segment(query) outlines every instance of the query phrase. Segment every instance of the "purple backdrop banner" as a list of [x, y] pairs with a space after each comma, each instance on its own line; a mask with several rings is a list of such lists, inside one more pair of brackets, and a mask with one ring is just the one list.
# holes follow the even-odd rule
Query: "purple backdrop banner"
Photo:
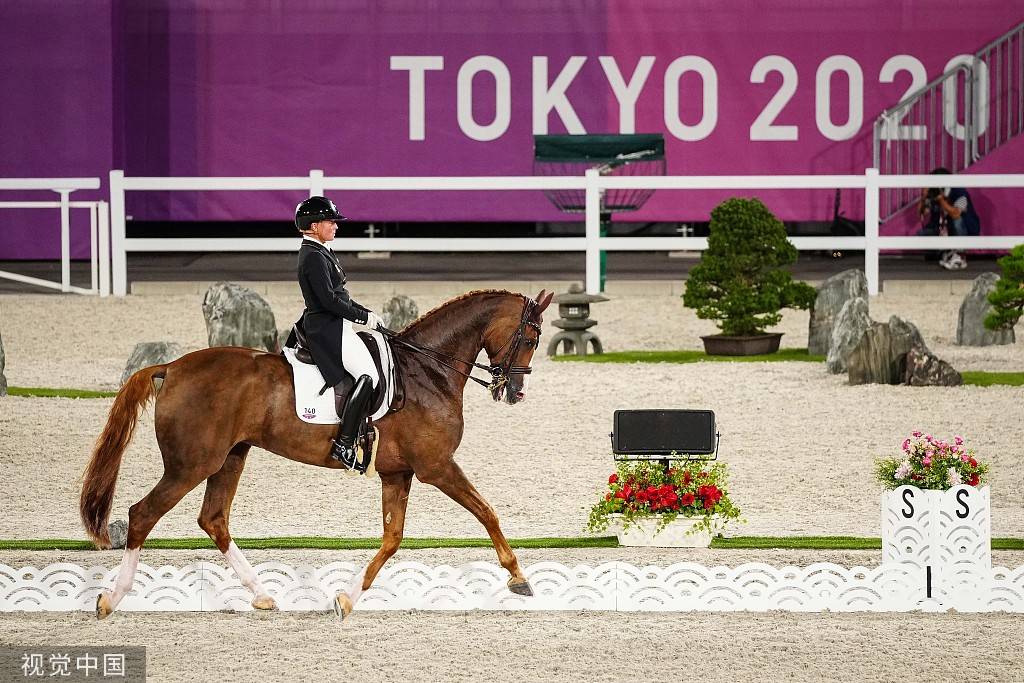
[[[871, 163], [871, 124], [879, 113], [899, 100], [917, 75], [934, 79], [955, 56], [972, 53], [1021, 21], [1020, 6], [995, 0], [980, 0], [965, 10], [957, 0], [786, 3], [766, 10], [763, 2], [604, 2], [581, 0], [322, 2], [317, 0], [249, 1], [8, 0], [0, 5], [1, 86], [7, 96], [0, 112], [0, 176], [101, 176], [104, 190], [74, 193], [76, 200], [105, 196], [108, 170], [121, 167], [131, 175], [236, 176], [304, 175], [316, 167], [331, 175], [530, 175], [533, 133], [663, 132], [670, 174], [859, 173]], [[359, 220], [557, 220], [564, 218], [538, 193], [334, 193], [345, 213]], [[302, 193], [131, 193], [127, 210], [136, 219], [210, 220], [287, 219]], [[57, 230], [37, 230], [55, 218], [0, 212], [0, 258], [54, 258]], [[728, 192], [658, 192], [640, 213], [618, 217], [642, 220], [702, 220]], [[834, 196], [830, 191], [756, 192], [782, 219], [829, 220]], [[976, 190], [986, 234], [1016, 232], [1024, 214], [1007, 191]], [[1014, 140], [985, 161], [985, 171], [1021, 171], [1024, 145]], [[860, 193], [845, 193], [844, 213], [855, 218], [862, 212]], [[84, 220], [75, 222], [76, 255], [82, 256]], [[910, 226], [897, 220], [885, 231], [906, 232]]]

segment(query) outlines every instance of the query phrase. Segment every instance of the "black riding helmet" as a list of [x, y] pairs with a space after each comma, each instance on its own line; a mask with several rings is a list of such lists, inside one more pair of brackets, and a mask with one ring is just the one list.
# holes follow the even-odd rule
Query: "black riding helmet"
[[347, 220], [338, 210], [333, 201], [321, 196], [313, 196], [303, 201], [297, 205], [295, 213], [295, 227], [301, 231], [307, 230], [312, 223], [328, 220], [340, 221]]

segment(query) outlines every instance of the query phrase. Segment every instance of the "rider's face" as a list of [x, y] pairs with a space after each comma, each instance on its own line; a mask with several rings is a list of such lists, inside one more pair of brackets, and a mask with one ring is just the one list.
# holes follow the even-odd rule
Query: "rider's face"
[[326, 220], [324, 221], [320, 221], [311, 225], [313, 234], [322, 242], [325, 243], [329, 242], [335, 239], [337, 228], [336, 221]]

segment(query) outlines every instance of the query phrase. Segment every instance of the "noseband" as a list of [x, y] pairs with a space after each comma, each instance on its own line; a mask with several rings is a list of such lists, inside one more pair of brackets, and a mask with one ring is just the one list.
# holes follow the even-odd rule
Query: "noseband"
[[[530, 366], [512, 366], [525, 336], [525, 330], [528, 326], [536, 330], [538, 337], [538, 347], [541, 333], [540, 325], [530, 319], [537, 303], [524, 296], [524, 305], [519, 325], [510, 337], [498, 350], [498, 354], [508, 348], [501, 362], [490, 365], [484, 365], [476, 362], [459, 359], [442, 353], [434, 349], [415, 344], [399, 337], [395, 332], [381, 328], [383, 333], [395, 341], [412, 350], [427, 356], [440, 364], [477, 383], [491, 391], [495, 392], [507, 384], [513, 375], [525, 375], [533, 373]], [[465, 364], [488, 372], [492, 378], [489, 383], [476, 377], [450, 364], [446, 360]]]

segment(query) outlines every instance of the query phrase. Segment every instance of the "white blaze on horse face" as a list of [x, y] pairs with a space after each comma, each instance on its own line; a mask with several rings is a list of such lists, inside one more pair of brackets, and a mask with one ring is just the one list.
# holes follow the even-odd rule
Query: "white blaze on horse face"
[[229, 564], [240, 580], [242, 584], [252, 592], [257, 597], [270, 597], [263, 587], [255, 571], [249, 563], [235, 543], [232, 540], [228, 549], [224, 554]]
[[141, 548], [136, 548], [125, 551], [117, 578], [115, 584], [113, 592], [110, 597], [110, 608], [114, 609], [124, 596], [129, 593], [132, 587], [141, 552]]

